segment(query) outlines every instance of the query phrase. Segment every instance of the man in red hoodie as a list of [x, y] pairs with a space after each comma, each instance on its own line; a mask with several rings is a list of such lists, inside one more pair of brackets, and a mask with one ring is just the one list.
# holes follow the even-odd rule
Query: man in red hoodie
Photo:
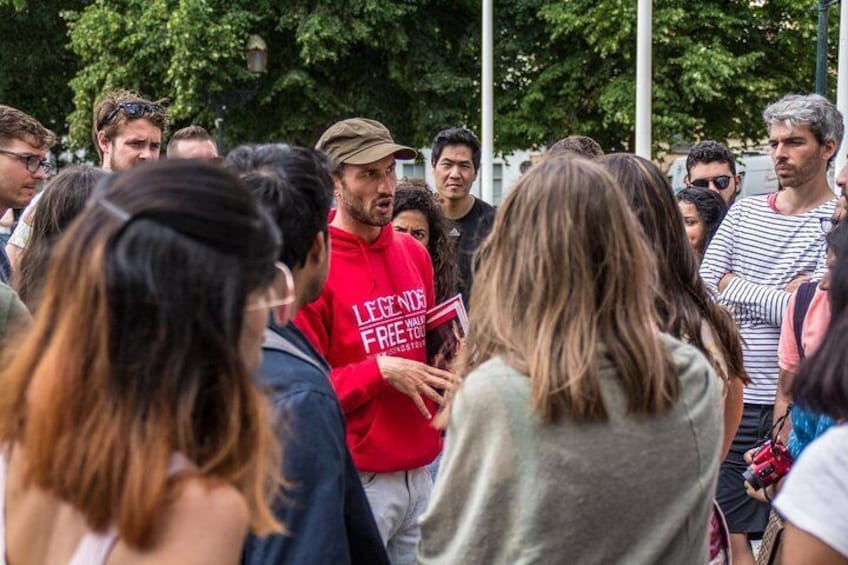
[[425, 320], [426, 310], [435, 305], [433, 268], [426, 248], [410, 236], [393, 231], [391, 222], [396, 183], [395, 158], [412, 159], [417, 155], [413, 149], [395, 144], [388, 129], [377, 121], [354, 117], [334, 124], [321, 137], [315, 147], [327, 153], [334, 162], [334, 192], [338, 208], [330, 214], [331, 261], [327, 283], [320, 298], [300, 310], [294, 322], [332, 365], [331, 378], [347, 420], [347, 440], [392, 564], [413, 563], [420, 531], [417, 522], [429, 499], [432, 481], [426, 467], [441, 450], [441, 434], [431, 426], [430, 419], [443, 400], [442, 392], [453, 388], [453, 375], [426, 364]]

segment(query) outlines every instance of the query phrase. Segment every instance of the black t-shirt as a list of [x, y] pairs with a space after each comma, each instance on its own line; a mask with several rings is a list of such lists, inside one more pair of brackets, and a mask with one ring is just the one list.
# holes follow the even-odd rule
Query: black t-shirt
[[475, 203], [466, 215], [458, 220], [448, 220], [448, 234], [455, 243], [459, 276], [458, 287], [467, 308], [472, 284], [472, 261], [474, 253], [491, 230], [495, 214], [495, 207], [475, 197]]

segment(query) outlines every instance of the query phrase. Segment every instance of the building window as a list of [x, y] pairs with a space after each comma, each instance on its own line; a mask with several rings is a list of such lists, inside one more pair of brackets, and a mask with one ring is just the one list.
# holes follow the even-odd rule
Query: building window
[[494, 163], [492, 169], [493, 200], [492, 204], [496, 206], [500, 204], [503, 198], [503, 163]]
[[411, 163], [403, 163], [401, 171], [402, 173], [399, 178], [405, 177], [410, 178], [417, 178], [426, 179], [425, 173], [426, 169], [425, 164]]

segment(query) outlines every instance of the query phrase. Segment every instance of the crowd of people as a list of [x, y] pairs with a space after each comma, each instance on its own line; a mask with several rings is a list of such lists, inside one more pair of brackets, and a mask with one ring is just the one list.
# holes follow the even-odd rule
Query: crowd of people
[[[430, 159], [433, 182], [396, 176], [396, 160], [418, 157], [379, 121], [355, 116], [330, 125], [311, 148], [278, 143], [240, 145], [224, 155], [205, 129], [192, 125], [171, 134], [166, 104], [119, 89], [104, 95], [93, 109], [92, 137], [101, 165], [74, 165], [54, 173], [48, 154], [57, 137], [26, 112], [0, 104], [0, 211], [15, 218], [0, 251], [0, 563], [297, 563], [604, 563], [699, 563], [747, 565], [756, 562], [751, 542], [765, 536], [758, 559], [778, 551], [784, 563], [848, 563], [848, 429], [848, 380], [844, 352], [848, 344], [848, 168], [836, 176], [837, 196], [827, 178], [844, 133], [842, 114], [821, 95], [789, 95], [768, 106], [763, 114], [780, 191], [736, 200], [741, 180], [732, 151], [719, 142], [701, 141], [688, 154], [686, 187], [676, 193], [655, 163], [627, 153], [608, 154], [588, 136], [568, 135], [530, 166], [497, 209], [472, 194], [481, 159], [481, 144], [469, 129], [453, 126], [435, 134]], [[469, 318], [448, 365], [432, 358], [434, 312], [460, 298]]]

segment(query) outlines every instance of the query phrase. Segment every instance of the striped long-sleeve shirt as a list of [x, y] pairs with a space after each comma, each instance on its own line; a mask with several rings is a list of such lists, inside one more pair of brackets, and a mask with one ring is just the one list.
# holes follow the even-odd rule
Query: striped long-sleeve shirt
[[[701, 268], [701, 275], [706, 285], [722, 305], [729, 308], [737, 322], [744, 342], [744, 363], [752, 382], [744, 391], [745, 403], [770, 405], [774, 403], [779, 369], [777, 353], [782, 317], [791, 295], [783, 289], [798, 275], [807, 274], [819, 279], [825, 272], [825, 242], [818, 218], [833, 215], [836, 198], [802, 214], [784, 215], [773, 208], [774, 195], [761, 195], [743, 199], [732, 206], [706, 251]], [[727, 272], [737, 275], [719, 294], [718, 283]]]

